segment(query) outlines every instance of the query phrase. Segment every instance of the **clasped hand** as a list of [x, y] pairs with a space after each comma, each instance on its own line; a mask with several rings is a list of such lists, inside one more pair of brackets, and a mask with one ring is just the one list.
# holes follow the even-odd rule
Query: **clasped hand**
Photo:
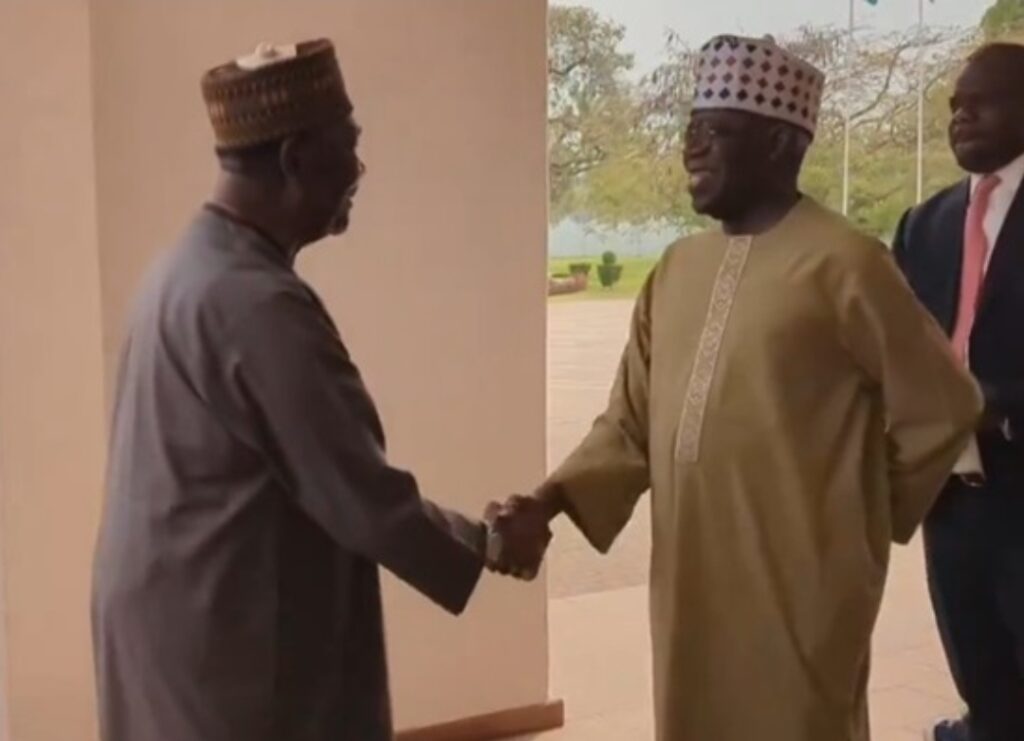
[[549, 525], [549, 514], [541, 501], [533, 497], [514, 495], [503, 504], [493, 502], [487, 506], [484, 517], [488, 530], [487, 567], [492, 571], [529, 581], [537, 575], [552, 535]]

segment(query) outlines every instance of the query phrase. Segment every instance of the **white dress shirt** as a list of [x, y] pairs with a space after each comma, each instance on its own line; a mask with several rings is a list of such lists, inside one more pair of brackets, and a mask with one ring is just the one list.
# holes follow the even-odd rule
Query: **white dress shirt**
[[[983, 226], [988, 246], [988, 253], [986, 259], [985, 268], [986, 272], [1003, 226], [1019, 189], [1024, 178], [1024, 156], [1021, 156], [1000, 170], [994, 173], [999, 179], [999, 184], [993, 191], [990, 198], [989, 205], [983, 221]], [[971, 195], [975, 192], [983, 176], [979, 175], [971, 175]]]
[[[985, 262], [986, 274], [1000, 234], [1024, 178], [1024, 155], [993, 174], [999, 178], [999, 184], [992, 192], [987, 210], [983, 220], [983, 229], [985, 233], [988, 250]], [[971, 441], [955, 467], [955, 472], [961, 474], [983, 474], [980, 456], [976, 438], [972, 437]], [[973, 195], [984, 175], [972, 175], [970, 181], [971, 195]]]

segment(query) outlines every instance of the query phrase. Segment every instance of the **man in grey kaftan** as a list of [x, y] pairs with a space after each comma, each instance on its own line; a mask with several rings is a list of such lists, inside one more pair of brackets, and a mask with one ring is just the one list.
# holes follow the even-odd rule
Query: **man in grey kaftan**
[[[295, 247], [344, 228], [362, 166], [354, 152], [358, 133], [329, 42], [316, 42], [283, 51], [262, 50], [269, 61], [254, 71], [240, 62], [206, 80], [225, 174], [213, 202], [199, 213], [176, 247], [151, 271], [131, 312], [117, 389], [109, 465], [109, 494], [95, 561], [93, 620], [102, 741], [388, 741], [392, 735], [378, 570], [379, 563], [453, 614], [464, 609], [483, 568], [487, 528], [421, 499], [414, 477], [386, 462], [382, 428], [368, 391], [323, 305], [293, 270]], [[307, 106], [261, 109], [264, 122], [233, 113], [231, 106], [286, 99], [284, 94], [254, 103], [246, 98], [248, 89], [284, 91]], [[280, 195], [292, 180], [306, 193], [333, 194], [291, 205]], [[259, 131], [270, 131], [269, 150]]]

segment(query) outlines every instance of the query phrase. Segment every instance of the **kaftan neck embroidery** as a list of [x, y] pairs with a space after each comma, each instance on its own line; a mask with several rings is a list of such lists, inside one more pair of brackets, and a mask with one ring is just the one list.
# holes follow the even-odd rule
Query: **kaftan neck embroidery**
[[753, 240], [751, 236], [731, 237], [716, 278], [686, 392], [677, 433], [675, 456], [676, 460], [685, 463], [696, 463], [699, 457], [705, 414], [727, 324]]

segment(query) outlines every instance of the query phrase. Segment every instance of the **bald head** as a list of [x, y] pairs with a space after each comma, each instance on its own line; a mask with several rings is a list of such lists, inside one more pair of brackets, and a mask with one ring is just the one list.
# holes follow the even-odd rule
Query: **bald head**
[[997, 171], [1024, 153], [1024, 86], [1020, 82], [1024, 75], [1024, 46], [1007, 43], [998, 43], [984, 46], [971, 55], [957, 83], [951, 103], [953, 116], [950, 128], [950, 140], [955, 155], [961, 167], [971, 173], [988, 174]]

